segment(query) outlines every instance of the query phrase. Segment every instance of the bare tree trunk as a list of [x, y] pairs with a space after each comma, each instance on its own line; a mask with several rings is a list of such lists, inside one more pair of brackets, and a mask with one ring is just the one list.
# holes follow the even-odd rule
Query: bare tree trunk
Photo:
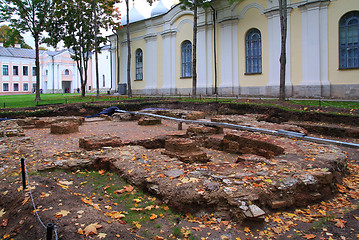
[[127, 69], [127, 77], [128, 93], [128, 97], [131, 98], [132, 96], [131, 78], [131, 54], [130, 37], [130, 28], [129, 11], [129, 0], [125, 0], [126, 4], [127, 18], [127, 46], [128, 52]]
[[286, 64], [286, 47], [287, 27], [287, 0], [279, 0], [280, 21], [281, 29], [281, 45], [280, 66], [280, 87], [279, 100], [281, 101], [285, 101], [285, 84]]
[[197, 76], [197, 68], [196, 70], [197, 56], [196, 52], [197, 44], [197, 14], [197, 0], [193, 0], [194, 14], [194, 20], [193, 33], [193, 37], [192, 58], [192, 98], [196, 98]]
[[96, 80], [96, 88], [97, 86], [96, 94], [97, 92], [96, 97], [99, 98], [100, 96], [99, 87], [99, 81], [98, 64], [98, 49], [97, 32], [97, 16], [96, 11], [97, 9], [96, 0], [93, 1], [94, 20], [94, 27], [95, 35], [94, 33], [95, 49], [95, 62]]
[[36, 91], [35, 101], [39, 101], [41, 100], [40, 93], [40, 68], [39, 51], [39, 36], [34, 36], [35, 42], [35, 48], [36, 56], [35, 61], [36, 71], [36, 86], [35, 93]]

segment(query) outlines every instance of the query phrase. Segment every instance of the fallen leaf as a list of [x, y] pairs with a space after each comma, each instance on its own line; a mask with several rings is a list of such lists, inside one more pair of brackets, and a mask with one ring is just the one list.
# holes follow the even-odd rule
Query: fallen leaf
[[134, 202], [139, 203], [143, 201], [139, 199], [133, 199]]
[[339, 219], [334, 219], [335, 223], [336, 221], [335, 226], [336, 226], [340, 228], [344, 228], [345, 226], [346, 221]]
[[166, 211], [170, 210], [169, 209], [168, 205], [167, 207], [166, 205], [163, 209]]
[[303, 238], [308, 239], [312, 239], [316, 238], [316, 235], [312, 234], [305, 234], [303, 237]]
[[153, 239], [158, 240], [164, 240], [165, 238], [159, 236], [155, 236], [155, 238]]
[[42, 192], [40, 196], [42, 198], [47, 197], [51, 196], [49, 195], [51, 194]]
[[97, 229], [101, 228], [103, 226], [98, 224], [98, 223], [94, 223], [89, 225], [84, 229], [84, 232], [86, 236], [91, 235], [96, 235], [98, 234]]
[[97, 237], [98, 237], [99, 239], [106, 238], [107, 234], [105, 233], [99, 233]]
[[58, 218], [67, 216], [70, 212], [70, 211], [65, 210], [61, 210], [61, 211], [56, 213], [55, 216]]
[[158, 216], [156, 214], [152, 214], [150, 217], [150, 220], [153, 220], [157, 218]]
[[125, 217], [125, 215], [117, 211], [114, 211], [110, 213], [105, 214], [107, 215], [113, 219], [121, 219]]
[[6, 212], [5, 210], [4, 212], [4, 207], [0, 212], [0, 219]]
[[245, 226], [244, 231], [247, 233], [251, 232], [251, 231], [247, 226], [246, 228]]
[[82, 228], [79, 228], [77, 232], [79, 234], [83, 235], [83, 231]]
[[24, 201], [23, 199], [22, 205], [24, 205], [29, 201], [30, 197], [25, 197]]
[[354, 218], [359, 221], [359, 217], [354, 215], [353, 216]]
[[9, 234], [5, 234], [3, 237], [3, 239], [6, 239], [10, 237], [10, 235]]
[[58, 181], [59, 184], [64, 185], [72, 185], [73, 183], [73, 181]]
[[1, 224], [0, 225], [0, 226], [5, 227], [6, 227], [8, 223], [8, 219], [3, 219]]
[[102, 169], [97, 172], [101, 175], [102, 175], [107, 171], [103, 169]]
[[136, 228], [140, 229], [142, 225], [137, 222], [134, 221], [133, 224], [134, 224]]

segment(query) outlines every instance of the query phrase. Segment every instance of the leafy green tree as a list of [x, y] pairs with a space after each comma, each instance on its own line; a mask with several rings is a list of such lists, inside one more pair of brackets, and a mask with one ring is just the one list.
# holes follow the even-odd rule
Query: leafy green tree
[[1, 27], [0, 25], [0, 42], [2, 42], [4, 47], [14, 47], [16, 43], [17, 44], [20, 44], [22, 49], [23, 48], [28, 49], [32, 49], [32, 47], [25, 43], [24, 39], [21, 35], [19, 31], [15, 29], [13, 29], [6, 25], [2, 25]]
[[34, 39], [36, 56], [35, 60], [36, 70], [36, 91], [35, 101], [41, 101], [40, 92], [40, 74], [39, 47], [41, 42], [43, 38], [43, 33], [46, 29], [45, 27], [50, 8], [50, 0], [1, 0], [0, 5], [0, 19], [3, 21], [10, 21], [10, 26], [20, 32], [30, 32]]
[[210, 6], [210, 1], [206, 0], [180, 0], [181, 5], [182, 4], [181, 8], [183, 9], [187, 9], [188, 8], [192, 10], [194, 15], [193, 18], [193, 33], [192, 54], [192, 98], [196, 98], [197, 86], [197, 51], [196, 53], [197, 45], [197, 31], [198, 25], [197, 27], [198, 13], [197, 14], [198, 10], [199, 7], [206, 8]]

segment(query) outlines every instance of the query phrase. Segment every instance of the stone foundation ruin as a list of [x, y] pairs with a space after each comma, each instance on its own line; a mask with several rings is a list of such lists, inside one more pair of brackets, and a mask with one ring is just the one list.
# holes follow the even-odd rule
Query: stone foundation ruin
[[[38, 170], [55, 169], [59, 168], [72, 170], [86, 168], [106, 169], [117, 173], [130, 183], [155, 195], [174, 208], [185, 211], [190, 211], [195, 214], [212, 213], [223, 219], [233, 219], [240, 221], [245, 219], [262, 220], [266, 213], [274, 209], [281, 209], [289, 207], [300, 207], [326, 198], [336, 192], [336, 182], [340, 181], [341, 175], [346, 166], [346, 156], [339, 147], [319, 144], [281, 137], [249, 132], [195, 125], [187, 126], [185, 131], [167, 136], [159, 136], [155, 139], [143, 139], [135, 141], [125, 141], [119, 136], [89, 136], [79, 139], [80, 150], [72, 152], [63, 152], [45, 159], [42, 164], [33, 167]], [[29, 128], [49, 127], [64, 122], [87, 124], [82, 118], [35, 118], [1, 122], [1, 130], [7, 137], [24, 138], [22, 127]], [[300, 132], [306, 132], [303, 128], [288, 124], [275, 124], [258, 121], [258, 115], [212, 116], [211, 121], [225, 122], [234, 121], [243, 125], [274, 129], [282, 129]], [[185, 118], [195, 119], [206, 117], [201, 112], [191, 113], [178, 110], [158, 110], [157, 114], [164, 114]], [[117, 119], [133, 121], [139, 119], [130, 115], [123, 115]], [[7, 148], [1, 154], [13, 151]], [[41, 151], [33, 156], [40, 158]], [[60, 154], [63, 160], [57, 160]], [[163, 126], [146, 126], [146, 128]], [[102, 124], [109, 124], [108, 120]]]

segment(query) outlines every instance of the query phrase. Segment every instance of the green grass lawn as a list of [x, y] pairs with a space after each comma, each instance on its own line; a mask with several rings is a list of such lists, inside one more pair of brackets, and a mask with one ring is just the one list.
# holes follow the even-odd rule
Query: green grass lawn
[[81, 94], [71, 93], [73, 94], [41, 94], [41, 101], [35, 103], [35, 94], [17, 95], [10, 95], [0, 96], [0, 108], [13, 108], [32, 107], [40, 105], [55, 104], [62, 104], [78, 102], [84, 102], [105, 101], [111, 101], [125, 99], [128, 97], [124, 96], [110, 96], [106, 94], [102, 94], [99, 99], [96, 98], [96, 94], [87, 94], [85, 98], [81, 98]]
[[304, 105], [316, 106], [329, 107], [343, 108], [352, 109], [359, 109], [359, 102], [349, 101], [333, 101], [315, 100], [291, 100], [288, 102], [292, 103]]

